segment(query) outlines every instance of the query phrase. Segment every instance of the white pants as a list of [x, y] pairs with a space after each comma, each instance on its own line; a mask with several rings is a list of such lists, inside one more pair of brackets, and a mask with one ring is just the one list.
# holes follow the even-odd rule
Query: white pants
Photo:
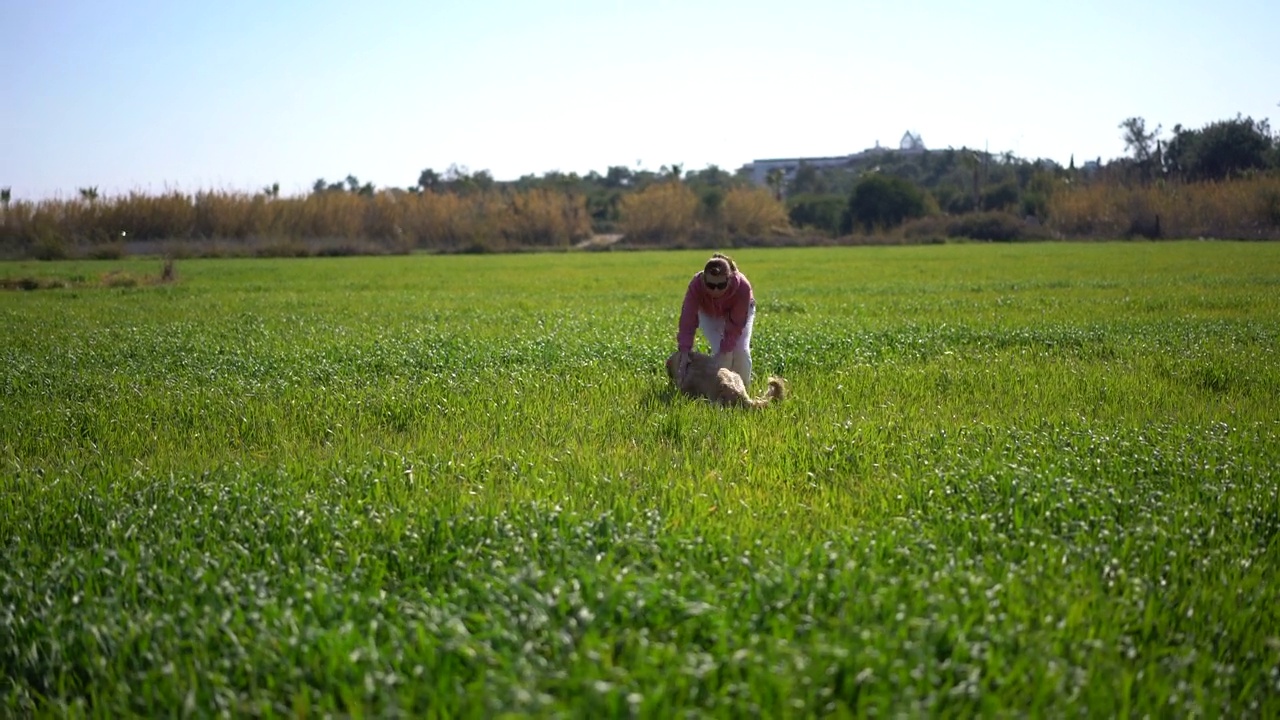
[[[724, 366], [738, 373], [742, 378], [745, 386], [750, 387], [752, 366], [750, 344], [755, 311], [754, 299], [749, 306], [746, 320], [740, 336], [734, 347], [724, 351]], [[712, 355], [722, 353], [721, 345], [724, 335], [725, 319], [712, 317], [699, 311], [699, 326], [710, 347]]]

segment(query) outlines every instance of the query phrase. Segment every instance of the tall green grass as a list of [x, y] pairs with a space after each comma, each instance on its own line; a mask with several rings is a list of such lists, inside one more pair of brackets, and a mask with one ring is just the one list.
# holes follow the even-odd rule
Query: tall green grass
[[1279, 248], [1266, 244], [1188, 243], [749, 250], [734, 254], [758, 290], [755, 372], [786, 376], [793, 396], [761, 412], [728, 411], [672, 395], [660, 365], [672, 347], [682, 287], [706, 257], [695, 252], [179, 261], [177, 283], [114, 288], [74, 281], [116, 270], [143, 276], [158, 269], [143, 261], [0, 264], [0, 278], [31, 278], [49, 289], [0, 293], [0, 695], [5, 714], [546, 715], [670, 717], [684, 715], [1274, 715], [1280, 712], [1280, 495]]

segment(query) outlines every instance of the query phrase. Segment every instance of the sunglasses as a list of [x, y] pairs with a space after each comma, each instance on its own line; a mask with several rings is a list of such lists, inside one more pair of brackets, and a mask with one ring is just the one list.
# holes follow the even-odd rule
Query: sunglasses
[[728, 283], [727, 279], [719, 284], [707, 282], [705, 284], [708, 289], [716, 291], [723, 290], [727, 287]]

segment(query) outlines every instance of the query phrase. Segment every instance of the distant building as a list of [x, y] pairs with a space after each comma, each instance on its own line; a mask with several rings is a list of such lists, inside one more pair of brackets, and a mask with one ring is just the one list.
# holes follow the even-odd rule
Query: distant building
[[900, 141], [899, 148], [900, 152], [911, 154], [918, 154], [927, 151], [921, 137], [918, 133], [914, 134], [909, 131], [907, 131]]
[[785, 182], [790, 182], [801, 164], [819, 168], [833, 168], [850, 167], [857, 164], [891, 152], [898, 152], [906, 154], [919, 154], [927, 151], [920, 134], [907, 131], [901, 139], [897, 150], [880, 146], [878, 141], [874, 147], [853, 154], [841, 156], [794, 158], [759, 159], [745, 165], [738, 172], [742, 174], [748, 174], [753, 183], [760, 185], [766, 185], [770, 171], [781, 170]]

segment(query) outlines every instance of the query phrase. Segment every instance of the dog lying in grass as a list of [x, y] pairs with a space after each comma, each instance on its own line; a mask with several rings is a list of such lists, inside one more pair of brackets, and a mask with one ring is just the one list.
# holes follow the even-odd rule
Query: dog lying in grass
[[732, 370], [718, 366], [713, 356], [695, 351], [689, 353], [689, 364], [681, 374], [679, 351], [674, 353], [666, 361], [667, 375], [679, 391], [694, 397], [703, 397], [715, 404], [758, 408], [766, 406], [772, 401], [782, 401], [787, 391], [785, 381], [781, 378], [772, 376], [768, 378], [768, 389], [763, 396], [753, 399], [748, 395], [742, 377]]

